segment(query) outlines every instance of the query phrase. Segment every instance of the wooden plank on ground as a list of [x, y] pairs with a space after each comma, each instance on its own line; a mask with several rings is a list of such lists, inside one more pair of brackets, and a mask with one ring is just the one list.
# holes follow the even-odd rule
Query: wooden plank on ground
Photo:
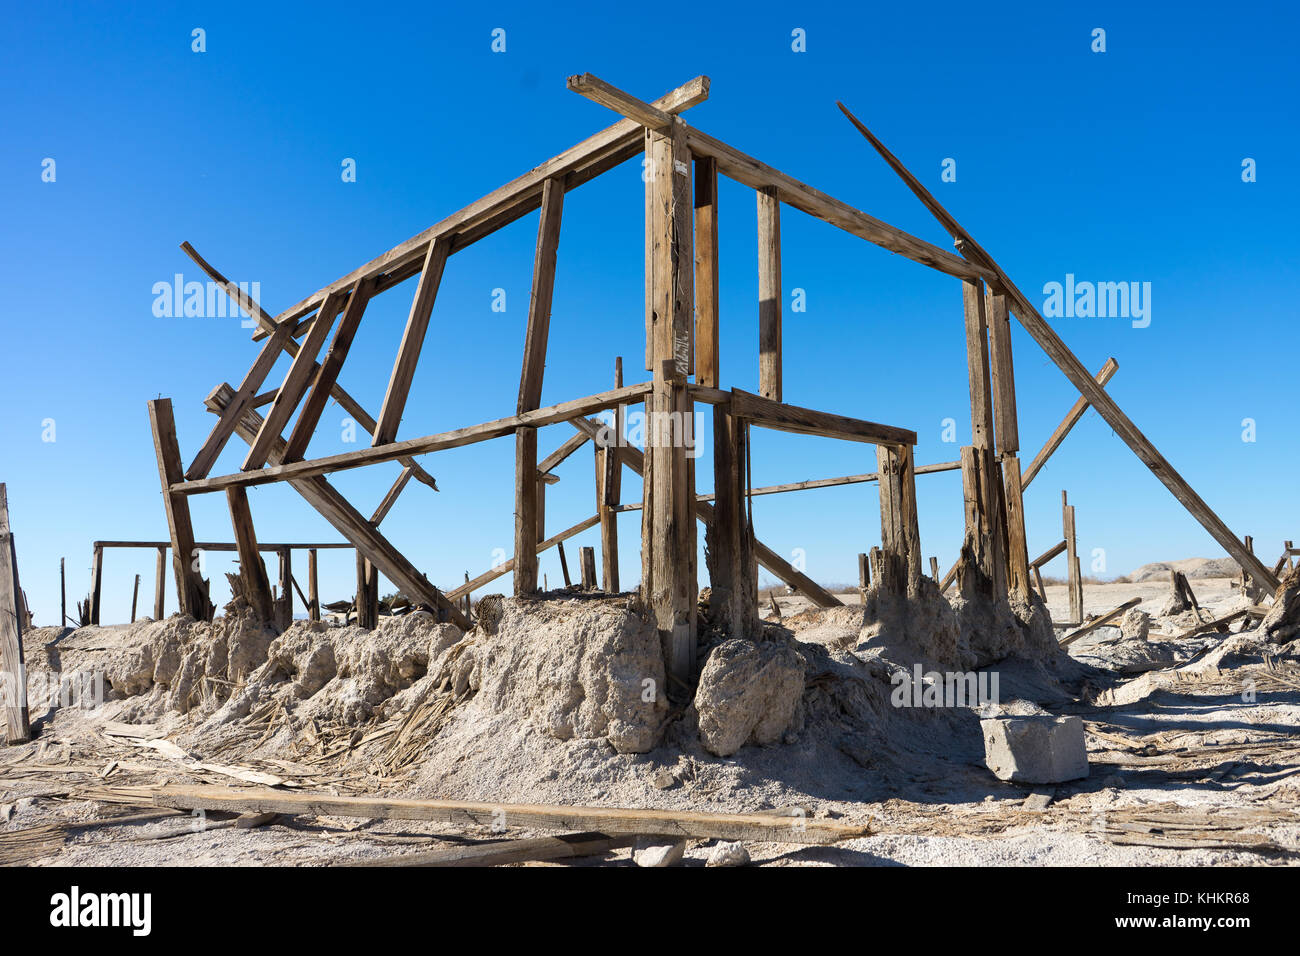
[[235, 789], [216, 786], [169, 786], [152, 790], [152, 805], [179, 809], [325, 816], [332, 815], [376, 819], [421, 820], [475, 826], [512, 826], [548, 829], [595, 831], [608, 834], [650, 834], [702, 839], [823, 845], [870, 835], [870, 827], [805, 816], [784, 817], [759, 813], [712, 813], [703, 811], [474, 802], [335, 795], [254, 788]]
[[1135, 597], [1093, 620], [1062, 638], [1060, 642], [1060, 647], [1065, 647], [1100, 627], [1111, 624], [1127, 610], [1140, 604], [1142, 599], [1139, 597]]
[[606, 855], [612, 850], [631, 845], [638, 839], [636, 835], [613, 836], [589, 832], [525, 839], [486, 840], [428, 850], [396, 854], [380, 858], [335, 864], [340, 866], [361, 867], [488, 867], [530, 862], [538, 862]]

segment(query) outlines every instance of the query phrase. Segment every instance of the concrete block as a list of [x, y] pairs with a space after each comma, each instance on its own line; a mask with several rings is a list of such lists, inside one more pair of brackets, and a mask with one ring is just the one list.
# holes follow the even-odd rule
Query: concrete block
[[1019, 783], [1040, 784], [1058, 783], [1088, 777], [1089, 771], [1083, 722], [1079, 717], [1042, 715], [1036, 716], [990, 718], [980, 720], [984, 738], [986, 766], [1000, 779]]

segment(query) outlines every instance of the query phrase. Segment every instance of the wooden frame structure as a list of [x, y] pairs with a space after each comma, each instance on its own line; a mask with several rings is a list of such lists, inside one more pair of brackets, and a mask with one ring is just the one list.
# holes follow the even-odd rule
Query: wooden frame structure
[[[921, 563], [914, 481], [919, 472], [962, 469], [967, 535], [960, 567], [990, 594], [1031, 599], [1022, 499], [1023, 491], [1088, 406], [1092, 405], [1212, 535], [1262, 583], [1274, 580], [1122, 413], [1103, 387], [1107, 374], [1092, 378], [1000, 268], [851, 113], [844, 112], [954, 237], [959, 254], [944, 250], [827, 195], [692, 127], [679, 115], [708, 97], [709, 80], [701, 76], [651, 102], [642, 101], [588, 74], [569, 77], [568, 88], [622, 116], [609, 127], [272, 316], [185, 244], [182, 249], [256, 321], [261, 351], [237, 387], [220, 384], [205, 402], [218, 421], [188, 469], [182, 466], [167, 398], [149, 404], [174, 557], [194, 550], [188, 503], [191, 495], [225, 491], [242, 556], [252, 561], [256, 541], [245, 494], [250, 485], [288, 481], [359, 553], [359, 582], [381, 570], [409, 597], [464, 627], [469, 624], [461, 600], [497, 576], [513, 571], [517, 596], [537, 592], [537, 554], [590, 527], [601, 526], [603, 586], [618, 590], [616, 515], [639, 507], [642, 523], [641, 592], [660, 632], [669, 673], [684, 685], [694, 678], [698, 583], [696, 519], [705, 524], [713, 617], [731, 633], [750, 633], [757, 627], [756, 566], [761, 565], [823, 607], [840, 602], [755, 538], [749, 502], [753, 495], [874, 480], [880, 487], [882, 542], [872, 553], [878, 588], [906, 593], [920, 587]], [[960, 280], [963, 294], [973, 439], [958, 461], [916, 467], [912, 431], [786, 404], [782, 383], [781, 206], [791, 206], [860, 238]], [[619, 368], [613, 390], [544, 407], [540, 405], [565, 193], [643, 152], [645, 159], [645, 382], [625, 386]], [[541, 209], [518, 394], [514, 415], [448, 432], [398, 440], [399, 428], [444, 269], [453, 254], [522, 216]], [[436, 489], [436, 482], [413, 460], [419, 455], [513, 434], [516, 448], [514, 557], [445, 594], [426, 579], [377, 529], [410, 476]], [[755, 189], [758, 239], [758, 394], [720, 387], [717, 180], [720, 174]], [[753, 490], [748, 468], [751, 425], [876, 444], [878, 470], [874, 473]], [[1025, 471], [1020, 466], [1010, 328], [1013, 313], [1082, 394], [1079, 403]], [[337, 382], [351, 342], [369, 300], [418, 275], [414, 297], [378, 416], [372, 417]], [[550, 470], [590, 439], [596, 451], [596, 515], [545, 538], [544, 501]], [[390, 461], [401, 461], [405, 471], [369, 521], [327, 483], [330, 473]], [[369, 448], [312, 459], [307, 448], [327, 396], [336, 399], [371, 437]], [[692, 424], [697, 404], [712, 405], [714, 494], [696, 496]], [[207, 598], [196, 572], [177, 558], [177, 587], [182, 609], [198, 614]], [[210, 477], [218, 453], [236, 433], [250, 446], [240, 471]], [[626, 405], [644, 402], [647, 424], [644, 450], [626, 444], [621, 423]], [[578, 431], [539, 463], [538, 429], [565, 421]], [[619, 474], [624, 467], [643, 477], [641, 505], [620, 504]], [[281, 351], [294, 359], [280, 387], [258, 394]], [[590, 416], [612, 409], [619, 424], [612, 431]], [[595, 565], [583, 554], [583, 582], [594, 584]], [[288, 440], [281, 435], [300, 406]], [[334, 330], [325, 359], [316, 360]]]

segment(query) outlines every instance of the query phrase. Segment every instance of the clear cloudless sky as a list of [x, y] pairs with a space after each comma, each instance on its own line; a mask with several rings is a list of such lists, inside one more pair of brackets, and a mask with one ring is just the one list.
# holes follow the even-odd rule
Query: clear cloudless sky
[[[8, 6], [0, 53], [0, 283], [0, 481], [7, 483], [21, 576], [39, 625], [58, 619], [58, 559], [67, 558], [69, 605], [88, 591], [92, 540], [167, 537], [145, 401], [170, 396], [186, 463], [214, 421], [201, 402], [217, 382], [238, 382], [259, 350], [238, 318], [154, 316], [155, 283], [205, 278], [177, 247], [186, 239], [232, 280], [259, 283], [262, 304], [273, 314], [614, 121], [612, 113], [565, 89], [567, 75], [588, 71], [647, 100], [701, 73], [712, 77], [710, 100], [688, 111], [690, 123], [868, 213], [947, 248], [951, 240], [835, 108], [841, 98], [915, 173], [1035, 300], [1053, 280], [1150, 282], [1151, 325], [1135, 329], [1127, 318], [1056, 318], [1054, 327], [1090, 370], [1114, 355], [1121, 367], [1109, 388], [1124, 409], [1237, 534], [1251, 534], [1267, 562], [1300, 530], [1297, 509], [1297, 253], [1297, 12], [1293, 4], [693, 4], [688, 6], [503, 4], [49, 3]], [[785, 400], [916, 430], [918, 463], [953, 460], [970, 437], [960, 282], [783, 208]], [[450, 259], [399, 437], [416, 437], [514, 412], [537, 226], [536, 212]], [[628, 382], [643, 380], [643, 189], [636, 159], [567, 195], [543, 403], [610, 388], [615, 355], [624, 355]], [[1091, 410], [1026, 493], [1030, 552], [1060, 540], [1060, 490], [1076, 504], [1084, 572], [1111, 577], [1150, 561], [1224, 553]], [[383, 530], [441, 587], [479, 573], [512, 548], [513, 443], [504, 439], [423, 458], [442, 491], [411, 482]], [[754, 499], [758, 536], [826, 583], [855, 581], [857, 553], [879, 542], [874, 484]], [[724, 179], [720, 198], [723, 385], [757, 388], [757, 280], [754, 193]], [[756, 485], [875, 470], [873, 447], [756, 430], [752, 457]], [[409, 281], [372, 302], [340, 382], [377, 413], [415, 285]], [[1033, 341], [1013, 322], [1022, 455], [1032, 456], [1078, 395]], [[918, 477], [922, 547], [948, 568], [962, 534], [960, 479], [956, 472]], [[265, 541], [339, 540], [336, 532], [285, 485], [251, 491], [258, 536]], [[127, 619], [133, 575], [141, 574], [141, 613], [152, 612], [153, 553], [111, 551], [106, 559], [103, 621]], [[586, 448], [560, 468], [545, 513], [552, 533], [593, 513], [592, 456]], [[400, 469], [394, 463], [333, 476], [337, 486], [368, 514]], [[321, 553], [323, 599], [349, 598], [355, 586], [352, 554]], [[224, 495], [193, 499], [198, 539], [232, 540]], [[347, 452], [346, 412], [331, 402], [308, 454]], [[620, 519], [623, 586], [639, 579], [639, 515]], [[206, 569], [220, 604], [233, 555], [211, 554]], [[213, 473], [237, 470], [245, 447], [232, 440]], [[569, 435], [557, 425], [540, 433], [543, 456]], [[556, 586], [559, 560], [548, 551], [540, 568]], [[598, 543], [592, 530], [569, 542], [572, 568], [580, 545]], [[699, 470], [700, 491], [712, 490], [707, 453]], [[1255, 160], [1258, 181], [1242, 182], [1244, 159]], [[506, 52], [491, 51], [494, 29], [505, 30]], [[1105, 29], [1105, 53], [1092, 52], [1094, 29]], [[206, 52], [192, 51], [194, 29], [205, 30]], [[805, 30], [806, 53], [792, 50], [794, 30]], [[791, 310], [793, 290], [803, 290], [807, 311]]]

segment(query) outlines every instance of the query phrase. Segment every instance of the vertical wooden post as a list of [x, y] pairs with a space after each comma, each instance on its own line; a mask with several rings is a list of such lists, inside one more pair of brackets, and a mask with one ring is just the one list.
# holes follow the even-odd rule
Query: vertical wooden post
[[716, 388], [719, 384], [719, 333], [717, 179], [716, 161], [711, 157], [695, 157], [694, 162], [695, 266], [696, 330], [695, 379], [697, 385]]
[[522, 427], [516, 430], [516, 459], [514, 565], [514, 594], [518, 597], [536, 593], [538, 568], [536, 548], [538, 537], [537, 506], [538, 502], [537, 431], [536, 427]]
[[929, 560], [932, 579], [937, 583], [941, 580], [938, 561], [936, 556], [931, 556]]
[[[517, 407], [520, 414], [540, 407], [552, 304], [564, 193], [563, 181], [549, 178], [543, 185], [539, 230], [536, 243], [531, 295]], [[516, 430], [516, 490], [514, 564], [514, 594], [520, 597], [537, 591], [537, 566], [536, 545], [541, 539], [540, 496], [537, 466], [537, 437], [535, 428], [527, 427]]]
[[282, 631], [291, 626], [293, 619], [293, 593], [291, 552], [289, 548], [278, 549], [279, 573], [280, 605], [277, 609], [277, 627]]
[[258, 620], [271, 626], [275, 622], [269, 581], [259, 552], [246, 490], [244, 486], [229, 487], [226, 491], [240, 567], [240, 573], [245, 595]]
[[1003, 472], [1006, 501], [1006, 519], [1008, 559], [1008, 591], [1021, 601], [1028, 602], [1030, 598], [1030, 586], [1026, 534], [1023, 506], [1020, 465], [1018, 458], [1013, 455], [1003, 461]]
[[777, 402], [782, 401], [782, 293], [780, 225], [780, 200], [776, 187], [764, 187], [757, 190], [759, 289], [759, 394]]
[[[621, 481], [623, 468], [619, 449], [623, 444], [625, 432], [625, 412], [621, 405], [614, 410], [615, 448], [600, 448], [597, 442], [598, 466], [598, 512], [601, 517], [602, 580], [605, 591], [614, 595], [621, 590], [619, 576], [617, 513], [613, 509], [621, 503]], [[622, 357], [615, 357], [615, 388], [623, 386]]]
[[993, 594], [999, 596], [1006, 593], [1006, 559], [1005, 534], [1002, 521], [1003, 501], [1000, 476], [994, 453], [994, 410], [983, 283], [977, 280], [963, 280], [964, 327], [966, 336], [971, 413], [972, 443], [975, 450], [981, 520], [977, 528], [967, 528], [981, 539], [977, 554], [982, 551], [982, 569], [992, 582]]
[[911, 446], [879, 444], [877, 448], [883, 560], [879, 586], [882, 591], [913, 595], [918, 594], [922, 574], [913, 462]]
[[25, 623], [19, 609], [21, 589], [19, 584], [15, 549], [8, 508], [6, 485], [0, 482], [0, 697], [3, 701], [5, 713], [7, 740], [10, 745], [30, 741], [30, 731], [25, 668], [22, 645], [22, 635]]
[[378, 624], [379, 613], [378, 600], [378, 570], [358, 551], [356, 558], [357, 582], [356, 602], [357, 608], [357, 626], [367, 629], [374, 629]]
[[309, 616], [312, 621], [320, 621], [320, 606], [318, 584], [317, 549], [308, 549], [308, 582]]
[[135, 623], [137, 612], [140, 578], [140, 574], [136, 574], [134, 578], [133, 593], [131, 607], [130, 623]]
[[[471, 615], [472, 611], [472, 600], [470, 591], [466, 590], [463, 599], [463, 612], [468, 619]], [[465, 584], [468, 585], [470, 581], [467, 569], [464, 573]]]
[[595, 553], [593, 547], [588, 546], [580, 548], [580, 554], [582, 585], [583, 591], [592, 591], [596, 589]]
[[100, 624], [101, 599], [102, 591], [103, 547], [96, 544], [93, 551], [92, 576], [90, 602], [90, 623], [96, 626]]
[[179, 610], [199, 620], [210, 620], [211, 607], [205, 582], [195, 566], [196, 552], [187, 496], [170, 492], [170, 486], [183, 480], [183, 472], [177, 440], [171, 399], [157, 399], [149, 402], [151, 425], [172, 549], [173, 573], [176, 581]]
[[159, 547], [157, 550], [155, 568], [154, 619], [159, 621], [163, 619], [165, 612], [165, 584], [167, 547]]
[[60, 558], [60, 581], [61, 603], [61, 614], [59, 626], [62, 629], [66, 624], [67, 617], [66, 606], [66, 587], [65, 564], [65, 558]]
[[1066, 542], [1069, 608], [1071, 621], [1076, 624], [1081, 624], [1083, 620], [1082, 593], [1082, 584], [1079, 561], [1077, 553], [1075, 514], [1074, 506], [1068, 504], [1067, 492], [1062, 489], [1063, 536]]
[[710, 606], [714, 625], [732, 637], [747, 638], [759, 635], [756, 570], [751, 534], [745, 511], [747, 488], [745, 469], [747, 459], [745, 422], [730, 414], [730, 403], [718, 403], [713, 410], [713, 445], [715, 503], [712, 522], [706, 528], [706, 555], [709, 565], [711, 591]]
[[651, 320], [652, 389], [646, 399], [647, 416], [642, 527], [642, 587], [646, 602], [653, 612], [664, 649], [668, 672], [682, 685], [691, 686], [695, 675], [697, 589], [694, 466], [687, 445], [693, 442], [693, 404], [687, 388], [693, 332], [692, 208], [690, 153], [686, 145], [685, 124], [676, 117], [668, 131], [646, 130], [647, 196], [647, 232], [646, 255], [648, 310]]
[[858, 553], [859, 587], [861, 603], [865, 605], [867, 592], [870, 586], [870, 568], [867, 553]]

